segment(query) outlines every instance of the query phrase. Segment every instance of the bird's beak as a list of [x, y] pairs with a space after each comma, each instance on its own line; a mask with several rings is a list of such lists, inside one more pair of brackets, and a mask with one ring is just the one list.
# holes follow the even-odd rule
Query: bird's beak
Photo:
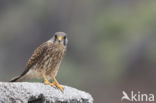
[[63, 40], [63, 36], [59, 36], [56, 38], [60, 41], [62, 41]]

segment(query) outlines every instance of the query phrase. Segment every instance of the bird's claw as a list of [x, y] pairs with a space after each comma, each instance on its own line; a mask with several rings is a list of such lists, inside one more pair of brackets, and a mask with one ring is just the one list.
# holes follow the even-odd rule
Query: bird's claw
[[51, 83], [49, 82], [45, 76], [43, 76], [44, 78], [44, 84], [51, 85], [52, 87], [56, 87], [55, 86], [62, 92], [64, 91], [64, 87], [58, 83], [56, 79], [54, 77], [54, 81]]
[[56, 87], [58, 87], [62, 93], [64, 91], [64, 87], [61, 85], [57, 85]]
[[50, 86], [54, 87], [56, 86], [52, 83], [51, 83], [47, 80], [43, 82], [45, 83], [43, 84], [52, 85]]
[[55, 81], [53, 81], [52, 84], [55, 85], [62, 93], [64, 91], [64, 87], [57, 82]]

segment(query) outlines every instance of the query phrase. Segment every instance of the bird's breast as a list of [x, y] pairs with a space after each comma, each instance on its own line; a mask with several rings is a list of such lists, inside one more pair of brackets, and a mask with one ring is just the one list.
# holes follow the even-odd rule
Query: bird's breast
[[58, 48], [49, 48], [45, 53], [42, 60], [41, 61], [38, 65], [40, 69], [40, 70], [44, 70], [44, 73], [45, 71], [47, 75], [51, 74], [52, 72], [55, 76], [59, 68], [59, 66], [63, 58], [65, 52], [65, 48], [60, 48], [56, 47]]

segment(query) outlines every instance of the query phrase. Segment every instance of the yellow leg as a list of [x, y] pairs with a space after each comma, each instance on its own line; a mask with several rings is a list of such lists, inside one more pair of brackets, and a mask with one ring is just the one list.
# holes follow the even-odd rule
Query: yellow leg
[[55, 86], [54, 84], [49, 82], [45, 75], [43, 75], [44, 80], [44, 84], [51, 85], [52, 87], [56, 87]]
[[62, 93], [64, 89], [64, 87], [57, 82], [56, 78], [52, 76], [52, 77], [54, 81], [51, 83], [54, 85], [58, 88], [59, 88]]

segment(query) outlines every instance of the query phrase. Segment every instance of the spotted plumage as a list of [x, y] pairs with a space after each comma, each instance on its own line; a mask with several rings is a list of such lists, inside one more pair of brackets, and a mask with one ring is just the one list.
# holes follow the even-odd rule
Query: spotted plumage
[[[56, 32], [54, 36], [51, 39], [44, 43], [39, 46], [34, 52], [28, 61], [26, 65], [26, 67], [24, 71], [20, 76], [14, 78], [9, 82], [16, 82], [25, 81], [29, 79], [36, 78], [44, 78], [45, 84], [47, 84], [58, 87], [61, 91], [63, 91], [63, 87], [56, 81], [55, 76], [56, 76], [61, 62], [64, 56], [65, 50], [66, 52], [67, 44], [68, 41], [66, 35], [64, 32]], [[51, 78], [55, 81], [52, 83], [51, 83], [48, 81], [50, 77]]]

